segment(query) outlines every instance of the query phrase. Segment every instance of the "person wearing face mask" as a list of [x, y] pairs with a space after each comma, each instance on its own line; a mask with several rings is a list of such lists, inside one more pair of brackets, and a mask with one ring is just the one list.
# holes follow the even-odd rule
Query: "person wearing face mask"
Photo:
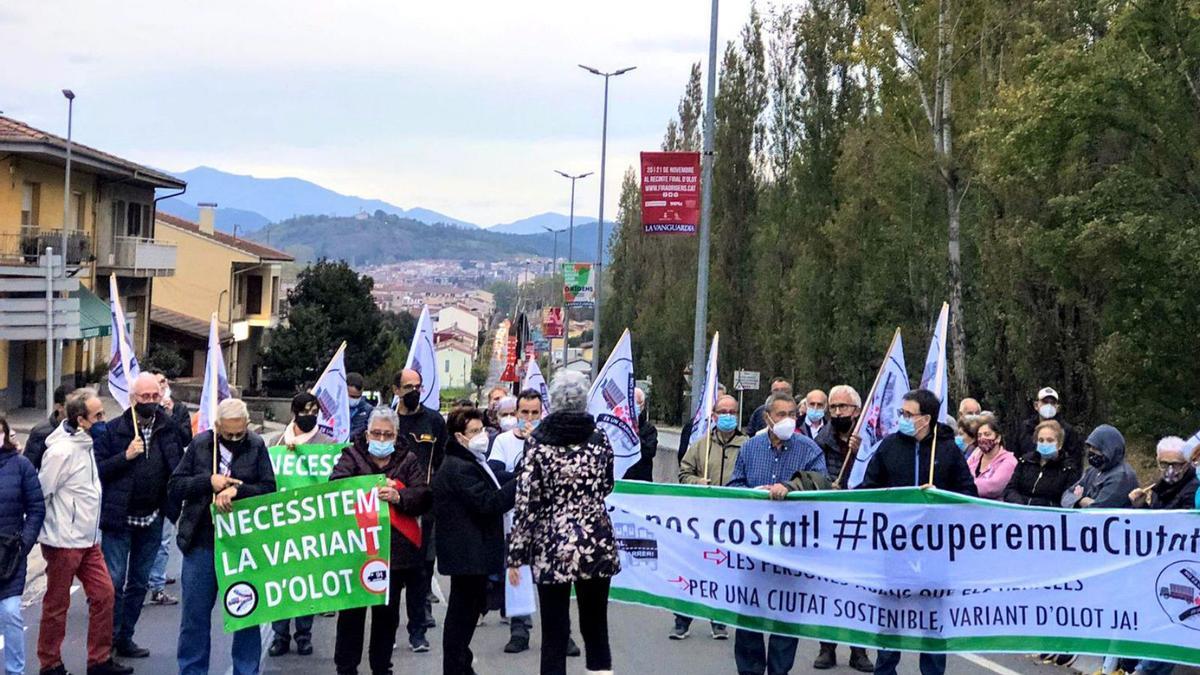
[[[292, 452], [299, 445], [323, 445], [336, 443], [335, 439], [322, 432], [317, 426], [319, 410], [319, 404], [314, 394], [302, 392], [295, 395], [291, 402], [292, 419], [282, 431], [264, 440], [268, 446], [282, 445]], [[272, 657], [277, 657], [289, 652], [293, 636], [291, 629], [293, 622], [295, 626], [294, 636], [297, 655], [306, 656], [313, 654], [311, 631], [314, 619], [312, 615], [272, 621], [273, 638], [267, 654]]]
[[[8, 578], [0, 577], [0, 653], [6, 673], [16, 674], [25, 672], [25, 627], [22, 612], [22, 595], [25, 588], [28, 557], [36, 543], [46, 515], [46, 504], [38, 479], [37, 471], [29, 460], [22, 456], [14, 441], [10, 426], [5, 418], [0, 415], [0, 495], [5, 496], [0, 501], [0, 537], [14, 537], [17, 541], [0, 551], [5, 568], [9, 562], [15, 562], [15, 568]], [[15, 556], [15, 561], [7, 556]]]
[[[167, 577], [167, 568], [176, 532], [174, 525], [170, 519], [164, 519], [160, 546], [150, 573], [148, 584], [149, 594], [146, 605], [178, 605], [178, 599], [165, 591], [166, 585], [175, 583], [176, 579]], [[173, 398], [169, 380], [161, 370], [152, 369], [148, 371], [156, 377], [162, 397], [161, 406], [176, 424], [181, 447], [186, 448], [192, 437], [191, 416], [186, 406], [181, 403], [177, 404]]]
[[[715, 403], [709, 428], [711, 432], [702, 436], [689, 447], [680, 464], [678, 483], [694, 485], [726, 485], [731, 478], [738, 454], [748, 437], [738, 428], [738, 408], [736, 398], [722, 394]], [[689, 635], [693, 618], [676, 614], [674, 626], [668, 637], [673, 640], [685, 640]], [[728, 630], [723, 624], [711, 623], [711, 637], [715, 640], [728, 640]]]
[[[765, 401], [764, 404], [755, 409], [751, 414], [744, 427], [745, 433], [749, 436], [755, 436], [768, 426], [766, 415], [767, 404]], [[792, 387], [790, 383], [786, 378], [780, 377], [775, 377], [771, 380], [770, 387], [770, 393], [767, 399], [776, 394], [785, 394], [792, 397]]]
[[452, 532], [453, 536], [442, 536], [436, 541], [439, 573], [449, 576], [451, 585], [444, 628], [443, 673], [447, 675], [473, 675], [471, 641], [478, 621], [486, 609], [488, 576], [503, 568], [505, 552], [504, 514], [514, 506], [516, 481], [511, 478], [503, 485], [487, 463], [488, 438], [484, 430], [484, 414], [476, 409], [460, 409], [451, 413], [446, 427], [452, 436], [447, 442], [445, 460], [435, 475], [432, 484], [436, 517], [444, 532]]
[[358, 373], [352, 372], [347, 374], [346, 383], [350, 407], [350, 438], [363, 434], [367, 428], [369, 417], [374, 408], [370, 401], [363, 397], [364, 386], [364, 377]]
[[653, 467], [659, 444], [657, 427], [649, 420], [646, 394], [640, 387], [636, 387], [634, 393], [638, 424], [638, 433], [640, 440], [640, 456], [637, 462], [628, 468], [622, 478], [626, 480], [634, 480], [648, 482], [653, 482]]
[[1061, 451], [1066, 435], [1058, 422], [1048, 420], [1041, 423], [1035, 428], [1036, 449], [1020, 457], [1016, 468], [1004, 492], [1004, 502], [1036, 506], [1059, 506], [1063, 492], [1079, 480], [1081, 468]]
[[976, 486], [979, 498], [1001, 500], [1005, 490], [1016, 468], [1017, 461], [1013, 454], [1004, 447], [999, 425], [995, 417], [989, 413], [975, 417], [970, 424], [971, 435], [975, 438], [975, 447], [967, 461]]
[[65, 636], [73, 580], [78, 579], [88, 601], [87, 671], [90, 675], [131, 673], [133, 669], [112, 660], [114, 592], [113, 583], [100, 548], [101, 483], [94, 452], [93, 430], [99, 428], [104, 417], [103, 404], [93, 390], [81, 389], [68, 395], [64, 407], [64, 417], [59, 427], [49, 435], [38, 478], [45, 499], [46, 515], [38, 540], [46, 563], [46, 591], [43, 601], [37, 644], [40, 672], [49, 675], [66, 675], [60, 647]]
[[[393, 380], [393, 390], [397, 398], [398, 434], [406, 439], [426, 473], [426, 482], [431, 481], [434, 473], [441, 464], [447, 440], [446, 422], [439, 411], [422, 404], [422, 376], [417, 370], [409, 368], [398, 372]], [[434, 572], [436, 528], [434, 514], [430, 512], [422, 516], [424, 568], [426, 616], [424, 626], [429, 629], [437, 625], [431, 610], [433, 598], [430, 589]], [[410, 650], [416, 653], [429, 652], [429, 644], [423, 633], [416, 635], [410, 634]], [[422, 590], [411, 586], [406, 592], [418, 593]]]
[[[774, 393], [767, 399], [765, 414], [767, 431], [746, 441], [737, 455], [734, 468], [727, 485], [768, 490], [773, 499], [783, 499], [790, 490], [787, 483], [797, 472], [818, 472], [823, 481], [827, 471], [824, 454], [814, 441], [796, 432], [798, 405], [789, 393]], [[771, 634], [764, 646], [764, 634], [739, 628], [735, 633], [734, 657], [738, 672], [742, 674], [787, 673], [793, 666], [798, 642], [797, 638]]]
[[1074, 462], [1081, 466], [1085, 463], [1082, 438], [1077, 430], [1062, 418], [1058, 392], [1050, 387], [1045, 387], [1038, 391], [1033, 406], [1035, 414], [1026, 420], [1017, 432], [1014, 453], [1019, 457], [1036, 450], [1035, 428], [1043, 421], [1053, 420], [1063, 428], [1065, 441], [1062, 451]]
[[1159, 480], [1150, 486], [1133, 490], [1129, 496], [1133, 508], [1167, 509], [1193, 509], [1199, 484], [1195, 469], [1184, 454], [1185, 440], [1176, 436], [1169, 436], [1159, 441], [1156, 448], [1157, 465], [1161, 475]]
[[[976, 486], [965, 459], [953, 441], [954, 431], [947, 425], [938, 423], [940, 400], [930, 390], [918, 389], [904, 395], [898, 415], [900, 420], [898, 431], [885, 437], [879, 444], [867, 467], [860, 489], [920, 486], [932, 483], [934, 487], [976, 497]], [[922, 675], [942, 675], [946, 669], [946, 654], [920, 653], [919, 665]], [[877, 655], [875, 674], [895, 675], [901, 659], [901, 652], [881, 649]], [[930, 482], [930, 463], [932, 459], [934, 471]]]
[[102, 490], [100, 527], [103, 533], [101, 545], [115, 591], [114, 652], [123, 658], [145, 658], [151, 653], [134, 642], [134, 631], [146, 598], [151, 570], [160, 550], [164, 521], [177, 515], [166, 508], [169, 477], [182, 458], [184, 448], [177, 424], [161, 405], [161, 391], [156, 377], [148, 372], [139, 374], [132, 383], [129, 396], [133, 405], [107, 425], [105, 433], [95, 441], [94, 449]]
[[496, 428], [485, 427], [485, 432], [489, 439], [489, 446], [499, 435], [514, 430], [518, 424], [517, 412], [518, 398], [510, 395], [505, 395], [495, 403]]
[[[179, 675], [202, 675], [209, 671], [212, 611], [217, 595], [212, 507], [223, 513], [231, 511], [233, 501], [273, 493], [276, 489], [275, 477], [265, 442], [259, 435], [249, 430], [249, 412], [243, 400], [230, 398], [218, 403], [215, 428], [196, 434], [168, 483], [171, 508], [178, 509], [177, 540], [184, 557], [181, 575], [182, 598], [180, 631], [176, 655]], [[249, 627], [234, 632], [232, 640], [232, 672], [236, 675], [250, 675], [259, 672], [262, 644], [259, 627]]]
[[814, 440], [827, 425], [827, 416], [828, 396], [821, 390], [813, 390], [806, 394], [801, 411], [805, 417], [797, 430], [807, 437]]
[[[388, 504], [390, 511], [391, 538], [389, 592], [387, 604], [371, 606], [371, 628], [368, 660], [372, 673], [389, 673], [398, 626], [402, 590], [417, 588], [417, 592], [404, 592], [409, 635], [423, 637], [425, 633], [424, 582], [424, 556], [421, 549], [422, 533], [417, 519], [430, 509], [432, 498], [421, 462], [412, 450], [410, 442], [397, 434], [398, 418], [390, 408], [381, 406], [372, 410], [365, 432], [352, 437], [352, 444], [343, 450], [330, 476], [330, 480], [369, 475], [381, 475], [387, 477], [388, 485], [379, 489], [380, 499]], [[333, 662], [338, 673], [355, 673], [361, 660], [367, 608], [356, 608], [338, 612]]]
[[1099, 426], [1089, 435], [1085, 444], [1085, 455], [1088, 466], [1077, 483], [1063, 493], [1061, 505], [1066, 508], [1126, 508], [1130, 506], [1129, 495], [1138, 486], [1136, 473], [1125, 460], [1125, 442], [1121, 433], [1113, 426], [1105, 424]]
[[[841, 484], [860, 443], [860, 439], [853, 433], [861, 411], [861, 397], [855, 389], [848, 385], [839, 385], [831, 388], [828, 399], [828, 411], [830, 416], [814, 440], [821, 449], [826, 461], [827, 477], [835, 489], [840, 489]], [[836, 666], [836, 643], [821, 641], [819, 653], [812, 666], [817, 670], [831, 669]], [[874, 672], [874, 665], [864, 648], [851, 646], [848, 665], [858, 672]], [[813, 485], [805, 482], [803, 476], [796, 476], [788, 483], [790, 490], [812, 489]]]

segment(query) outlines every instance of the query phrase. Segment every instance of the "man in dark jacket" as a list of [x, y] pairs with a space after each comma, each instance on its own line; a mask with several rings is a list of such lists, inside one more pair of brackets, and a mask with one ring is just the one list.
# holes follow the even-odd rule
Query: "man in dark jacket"
[[[414, 369], [405, 369], [394, 376], [393, 387], [397, 399], [398, 435], [406, 439], [426, 473], [426, 482], [431, 481], [434, 473], [440, 465], [444, 455], [447, 437], [446, 424], [440, 412], [421, 404], [422, 375]], [[426, 628], [434, 627], [436, 623], [433, 618], [429, 588], [434, 574], [435, 535], [435, 519], [430, 512], [422, 517], [423, 543], [423, 553], [425, 557], [424, 574], [426, 605]], [[427, 652], [430, 647], [423, 634], [418, 636], [410, 635], [410, 648], [415, 652]], [[495, 396], [500, 388], [495, 388], [491, 394], [498, 401], [500, 396]], [[421, 590], [410, 587], [409, 592]]]
[[348, 374], [346, 379], [350, 408], [350, 436], [355, 437], [365, 432], [367, 427], [370, 414], [375, 407], [363, 395], [365, 383], [362, 374], [352, 372]]
[[[157, 605], [178, 605], [178, 599], [166, 592], [165, 586], [176, 581], [167, 577], [167, 569], [176, 534], [174, 523], [167, 518], [163, 523], [161, 543], [150, 573], [148, 585], [149, 597], [146, 604]], [[162, 397], [162, 407], [177, 426], [181, 448], [186, 448], [192, 439], [191, 417], [186, 405], [173, 399], [170, 381], [161, 370], [153, 369], [148, 371], [156, 377]]]
[[476, 408], [455, 410], [448, 421], [448, 429], [455, 437], [447, 442], [446, 458], [433, 479], [434, 511], [443, 532], [454, 535], [439, 537], [436, 543], [439, 572], [452, 578], [444, 629], [443, 673], [447, 675], [473, 675], [470, 643], [479, 618], [486, 609], [488, 576], [504, 568], [505, 557], [504, 514], [514, 506], [516, 479], [510, 480], [502, 486], [486, 462], [488, 439], [484, 429], [484, 414]]
[[[883, 438], [866, 468], [866, 474], [860, 488], [882, 488], [932, 485], [937, 488], [977, 497], [977, 490], [966, 461], [954, 442], [954, 430], [938, 421], [940, 401], [931, 391], [920, 389], [906, 393], [901, 407], [899, 431]], [[920, 669], [923, 675], [940, 675], [945, 673], [946, 654], [920, 653]], [[875, 672], [880, 675], [894, 675], [902, 657], [899, 651], [879, 650]], [[933, 478], [930, 482], [930, 459], [934, 461]]]
[[1156, 450], [1157, 463], [1161, 475], [1161, 479], [1148, 488], [1136, 488], [1129, 496], [1133, 508], [1146, 508], [1168, 510], [1186, 509], [1191, 510], [1195, 508], [1197, 490], [1200, 486], [1195, 469], [1185, 455], [1185, 440], [1176, 436], [1170, 436], [1159, 441]]
[[656, 426], [649, 419], [645, 392], [640, 387], [635, 389], [635, 403], [638, 414], [638, 433], [640, 441], [640, 459], [624, 473], [623, 479], [634, 480], [649, 482], [653, 482], [653, 469], [658, 447], [658, 434]]
[[[389, 486], [380, 489], [380, 498], [389, 504], [391, 516], [390, 591], [388, 604], [372, 607], [372, 636], [367, 656], [373, 673], [389, 672], [399, 614], [401, 592], [405, 591], [409, 635], [424, 639], [425, 630], [424, 557], [421, 546], [423, 537], [416, 518], [430, 510], [431, 498], [424, 468], [413, 451], [409, 440], [396, 434], [398, 418], [390, 408], [383, 406], [372, 411], [363, 434], [354, 437], [351, 446], [343, 450], [330, 476], [330, 480], [359, 476], [381, 474], [389, 479]], [[338, 616], [334, 658], [338, 672], [354, 672], [360, 663], [367, 608], [342, 610]]]
[[63, 384], [55, 389], [53, 396], [54, 403], [52, 413], [46, 421], [36, 426], [31, 430], [24, 446], [23, 454], [33, 465], [36, 470], [40, 470], [42, 457], [46, 448], [46, 439], [62, 423], [65, 401], [70, 389]]
[[117, 655], [128, 658], [146, 658], [151, 652], [133, 642], [133, 634], [145, 600], [151, 570], [160, 548], [164, 518], [176, 517], [166, 509], [169, 478], [182, 458], [183, 450], [176, 423], [161, 406], [160, 388], [154, 374], [142, 373], [133, 382], [129, 395], [134, 404], [119, 417], [108, 423], [105, 433], [95, 444], [94, 448], [102, 489], [100, 526], [103, 534], [101, 546], [114, 588], [114, 650]]
[[1026, 420], [1016, 435], [1016, 447], [1011, 449], [1018, 458], [1036, 450], [1035, 432], [1037, 425], [1046, 420], [1056, 421], [1064, 430], [1065, 442], [1064, 450], [1067, 458], [1079, 466], [1084, 465], [1083, 448], [1083, 440], [1079, 433], [1060, 416], [1061, 408], [1057, 391], [1050, 387], [1044, 387], [1038, 393], [1033, 405], [1036, 414]]
[[[226, 513], [232, 509], [232, 501], [270, 493], [276, 490], [275, 478], [266, 445], [258, 435], [248, 431], [249, 413], [243, 400], [230, 398], [218, 404], [216, 427], [194, 437], [170, 480], [169, 489], [171, 507], [180, 513], [177, 523], [179, 547], [184, 556], [181, 578], [183, 594], [181, 623], [177, 654], [179, 675], [202, 675], [209, 671], [211, 616], [217, 593], [217, 583], [214, 559], [214, 528], [210, 506]], [[232, 654], [234, 672], [258, 672], [262, 646], [259, 627], [251, 627], [234, 632]]]
[[0, 580], [0, 636], [7, 645], [0, 650], [8, 673], [23, 673], [25, 666], [25, 641], [21, 602], [26, 576], [26, 560], [38, 538], [46, 513], [45, 503], [36, 471], [28, 460], [19, 453], [6, 420], [0, 416], [0, 496], [0, 536], [19, 536], [19, 548], [12, 553], [17, 556], [17, 566], [11, 577]]

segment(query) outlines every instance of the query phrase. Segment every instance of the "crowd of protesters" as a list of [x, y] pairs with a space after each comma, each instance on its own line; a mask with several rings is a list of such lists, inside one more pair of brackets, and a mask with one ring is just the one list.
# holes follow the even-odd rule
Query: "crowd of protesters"
[[[460, 400], [446, 416], [421, 404], [421, 374], [408, 368], [393, 379], [394, 404], [375, 407], [364, 399], [362, 377], [350, 373], [351, 437], [329, 479], [381, 474], [389, 481], [379, 494], [392, 510], [391, 585], [388, 604], [338, 612], [333, 660], [338, 673], [357, 673], [366, 642], [369, 669], [388, 674], [404, 605], [409, 650], [428, 652], [434, 569], [451, 580], [443, 633], [442, 672], [473, 674], [471, 641], [481, 615], [504, 608], [504, 585], [532, 584], [541, 612], [541, 674], [566, 673], [566, 658], [583, 654], [589, 674], [612, 672], [607, 616], [610, 581], [621, 565], [604, 502], [616, 478], [651, 481], [659, 442], [641, 388], [634, 395], [643, 455], [623, 476], [616, 476], [610, 443], [587, 410], [588, 381], [580, 374], [563, 370], [552, 380], [546, 401], [538, 391], [490, 390], [485, 408]], [[294, 396], [287, 426], [267, 440], [251, 430], [248, 408], [239, 398], [221, 401], [211, 430], [194, 435], [187, 407], [174, 403], [166, 376], [148, 371], [130, 383], [130, 408], [109, 421], [94, 390], [56, 391], [53, 416], [31, 432], [22, 450], [5, 420], [0, 420], [0, 601], [6, 673], [25, 672], [21, 606], [27, 556], [38, 543], [46, 563], [46, 589], [37, 636], [37, 657], [42, 674], [66, 674], [61, 652], [73, 584], [77, 580], [88, 601], [87, 673], [125, 675], [151, 650], [134, 640], [143, 605], [183, 603], [176, 657], [181, 674], [209, 672], [212, 615], [217, 593], [211, 508], [228, 512], [234, 501], [276, 491], [268, 447], [332, 443], [317, 427], [318, 400], [308, 392]], [[1085, 438], [1062, 419], [1058, 393], [1048, 387], [1038, 391], [1031, 416], [1007, 429], [975, 399], [962, 399], [952, 426], [933, 393], [917, 389], [903, 396], [898, 430], [877, 445], [859, 489], [929, 485], [980, 498], [1041, 507], [1191, 509], [1198, 489], [1195, 460], [1180, 437], [1162, 438], [1157, 447], [1159, 477], [1143, 487], [1126, 459], [1125, 438], [1111, 425], [1096, 426]], [[742, 424], [737, 400], [723, 392], [717, 397], [706, 435], [680, 448], [679, 483], [763, 489], [775, 500], [799, 490], [842, 489], [862, 443], [856, 431], [864, 405], [856, 389], [844, 384], [794, 397], [789, 382], [776, 377], [765, 402]], [[734, 630], [733, 658], [739, 674], [788, 673], [794, 666], [797, 638]], [[274, 622], [269, 656], [313, 654], [312, 615]], [[263, 645], [256, 627], [234, 632], [231, 642], [233, 673], [259, 673]], [[860, 672], [896, 673], [901, 652], [880, 650], [873, 662], [866, 649], [851, 646], [847, 665]], [[529, 650], [532, 617], [509, 616], [508, 654]], [[1106, 672], [1170, 673], [1172, 664], [1109, 660]], [[169, 593], [166, 560], [174, 549], [183, 554], [179, 599]], [[822, 641], [813, 670], [837, 666], [837, 644]], [[946, 672], [945, 654], [919, 654], [920, 668], [925, 675]], [[688, 639], [693, 619], [676, 614], [669, 639]], [[583, 650], [573, 640], [569, 606], [574, 593]], [[1070, 666], [1071, 654], [1041, 654], [1043, 661]], [[729, 639], [725, 625], [709, 624], [713, 640]]]

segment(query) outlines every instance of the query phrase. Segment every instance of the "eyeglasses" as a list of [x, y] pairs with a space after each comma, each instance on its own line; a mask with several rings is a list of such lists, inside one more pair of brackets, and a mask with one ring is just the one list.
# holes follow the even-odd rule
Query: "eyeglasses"
[[1166, 462], [1160, 461], [1158, 464], [1158, 468], [1164, 472], [1170, 469], [1183, 470], [1189, 463], [1184, 461], [1176, 462]]
[[368, 430], [367, 435], [371, 440], [394, 441], [397, 437], [396, 432], [375, 429], [377, 430]]
[[839, 412], [846, 412], [853, 411], [859, 407], [852, 404], [837, 403], [829, 405], [828, 409], [832, 412], [836, 413]]
[[907, 420], [912, 420], [916, 418], [924, 416], [922, 413], [911, 413], [901, 407], [900, 409], [897, 409], [896, 413], [899, 418]]
[[160, 392], [148, 392], [150, 393], [135, 394], [135, 398], [137, 402], [146, 403], [157, 403], [162, 400], [162, 396]]

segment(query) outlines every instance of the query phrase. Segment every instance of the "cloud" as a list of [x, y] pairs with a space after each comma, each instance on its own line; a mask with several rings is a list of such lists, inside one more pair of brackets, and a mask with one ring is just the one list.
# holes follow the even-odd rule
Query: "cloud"
[[[0, 11], [0, 43], [22, 56], [22, 67], [0, 71], [5, 113], [59, 133], [66, 119], [59, 89], [70, 86], [77, 94], [75, 136], [84, 142], [147, 164], [180, 168], [201, 164], [232, 171], [305, 178], [344, 192], [386, 199], [405, 207], [422, 206], [481, 223], [503, 222], [550, 209], [566, 210], [567, 191], [551, 170], [599, 171], [602, 81], [576, 67], [579, 62], [607, 69], [636, 64], [638, 69], [610, 82], [608, 216], [615, 208], [620, 176], [642, 149], [656, 148], [683, 89], [691, 64], [707, 57], [708, 3], [685, 0], [611, 0], [602, 4], [528, 0], [516, 3], [402, 3], [375, 1], [256, 0], [252, 2], [168, 3], [129, 0], [119, 3], [75, 3], [67, 13], [59, 2], [30, 3]], [[735, 37], [748, 15], [749, 0], [723, 1], [721, 42]]]

